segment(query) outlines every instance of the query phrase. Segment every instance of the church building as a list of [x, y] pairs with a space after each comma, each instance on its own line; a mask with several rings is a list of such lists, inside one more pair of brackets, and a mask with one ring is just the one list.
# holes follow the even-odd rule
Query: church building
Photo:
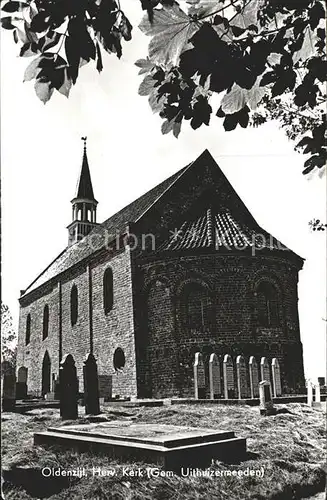
[[97, 222], [97, 201], [94, 195], [85, 142], [80, 176], [75, 196], [72, 200], [72, 220], [68, 227], [68, 245], [48, 267], [21, 293], [17, 363], [18, 377], [27, 376], [28, 394], [40, 396], [52, 391], [59, 372], [60, 362], [65, 355], [72, 354], [76, 364], [80, 392], [83, 392], [83, 363], [88, 353], [92, 352], [97, 360], [99, 377], [112, 385], [112, 397], [192, 397], [194, 393], [193, 366], [195, 352], [202, 352], [205, 363], [214, 351], [222, 361], [224, 355], [254, 357], [259, 364], [262, 356], [279, 359], [283, 393], [295, 392], [304, 385], [303, 361], [298, 312], [298, 275], [304, 260], [260, 227], [207, 150], [192, 162], [102, 223]]

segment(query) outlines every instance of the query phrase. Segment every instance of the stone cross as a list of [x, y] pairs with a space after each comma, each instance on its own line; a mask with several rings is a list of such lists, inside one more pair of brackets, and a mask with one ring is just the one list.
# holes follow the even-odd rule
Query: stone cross
[[273, 389], [273, 396], [276, 397], [281, 396], [282, 393], [281, 384], [280, 368], [279, 363], [277, 358], [273, 358], [272, 361], [272, 369]]
[[250, 382], [250, 386], [251, 398], [257, 398], [259, 395], [259, 375], [257, 362], [254, 356], [251, 356], [249, 360], [249, 368]]
[[270, 382], [270, 374], [269, 365], [268, 361], [266, 357], [262, 357], [261, 360], [260, 365], [261, 377], [261, 381], [265, 381]]
[[99, 391], [98, 376], [96, 359], [91, 352], [85, 359], [83, 368], [84, 388], [85, 413], [88, 414], [96, 415], [100, 413], [99, 396]]
[[223, 370], [224, 392], [224, 398], [227, 399], [234, 398], [235, 396], [234, 374], [234, 370], [232, 358], [230, 355], [226, 354], [224, 357], [223, 366]]
[[193, 368], [194, 368], [194, 381], [195, 399], [204, 399], [205, 397], [205, 369], [203, 360], [202, 355], [200, 352], [196, 352], [198, 353], [195, 353], [195, 360]]
[[2, 411], [13, 411], [15, 408], [16, 399], [15, 401], [16, 380], [15, 371], [12, 365], [8, 361], [4, 361], [1, 363], [2, 389]]
[[269, 382], [265, 380], [259, 383], [260, 408], [260, 414], [263, 415], [271, 415], [276, 414], [276, 410], [274, 407], [272, 397], [271, 386], [270, 382]]
[[69, 354], [65, 355], [60, 363], [59, 375], [60, 393], [60, 414], [63, 420], [74, 419], [78, 419], [78, 383], [75, 364], [73, 356]]
[[220, 369], [220, 365], [218, 357], [215, 353], [210, 354], [209, 363], [209, 377], [210, 395], [210, 399], [216, 399], [221, 396], [221, 388]]
[[237, 382], [238, 394], [238, 398], [241, 399], [246, 399], [249, 395], [248, 385], [247, 378], [247, 373], [245, 360], [243, 356], [239, 355], [236, 359]]
[[310, 406], [312, 406], [313, 400], [313, 386], [311, 380], [308, 380], [307, 383], [307, 404]]

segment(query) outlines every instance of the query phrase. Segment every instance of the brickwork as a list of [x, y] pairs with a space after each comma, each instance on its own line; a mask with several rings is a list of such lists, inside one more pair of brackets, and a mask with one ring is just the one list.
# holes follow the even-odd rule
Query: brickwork
[[[156, 293], [144, 294], [144, 299], [149, 301], [142, 306], [148, 310], [148, 325], [144, 324], [143, 329], [148, 330], [149, 335], [147, 357], [149, 377], [152, 383], [152, 395], [158, 397], [162, 395], [162, 389], [158, 385], [157, 380], [162, 381], [162, 387], [169, 387], [169, 392], [178, 392], [180, 396], [191, 396], [193, 391], [192, 364], [195, 352], [199, 351], [203, 353], [206, 363], [211, 352], [215, 352], [221, 357], [227, 353], [235, 357], [241, 354], [248, 358], [253, 354], [259, 362], [261, 356], [266, 356], [270, 362], [273, 357], [277, 357], [280, 363], [284, 391], [289, 392], [291, 388], [303, 385], [303, 372], [302, 349], [299, 334], [297, 306], [297, 296], [294, 290], [298, 270], [283, 257], [262, 256], [246, 258], [242, 255], [220, 256], [216, 254], [186, 256], [142, 263], [143, 286], [147, 289], [149, 281], [154, 280]], [[260, 327], [257, 323], [255, 286], [259, 278], [273, 280], [279, 291], [279, 306], [280, 324], [274, 328]], [[191, 311], [185, 309], [184, 288], [192, 282], [202, 285], [204, 297], [209, 294], [207, 320], [202, 326], [195, 328], [187, 322], [186, 314], [192, 315]], [[153, 345], [160, 354], [160, 361], [155, 360]], [[171, 350], [165, 348], [172, 346]]]
[[[26, 367], [28, 371], [27, 381], [29, 394], [39, 396], [42, 390], [42, 364], [46, 350], [48, 352], [51, 363], [51, 378], [59, 376], [59, 349], [58, 326], [58, 291], [57, 287], [53, 287], [52, 291], [46, 290], [44, 295], [33, 302], [20, 309], [18, 342], [17, 361], [17, 372], [20, 367]], [[48, 337], [42, 341], [43, 331], [43, 311], [46, 304], [49, 306], [49, 328]], [[26, 320], [29, 313], [31, 317], [31, 331], [30, 342], [26, 347], [25, 342], [25, 336]]]

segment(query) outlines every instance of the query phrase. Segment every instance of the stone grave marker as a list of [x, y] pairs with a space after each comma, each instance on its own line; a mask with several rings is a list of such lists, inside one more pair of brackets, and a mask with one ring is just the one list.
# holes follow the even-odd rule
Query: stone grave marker
[[17, 374], [16, 391], [16, 398], [17, 400], [22, 399], [26, 399], [27, 395], [27, 368], [25, 367], [20, 367], [18, 370]]
[[249, 391], [247, 377], [247, 373], [245, 360], [243, 356], [239, 355], [236, 359], [237, 384], [238, 394], [238, 398], [241, 399], [245, 399], [249, 397]]
[[195, 353], [195, 360], [193, 368], [194, 368], [194, 383], [195, 399], [205, 399], [205, 369], [203, 360], [202, 355], [200, 352], [196, 352], [198, 353]]
[[261, 360], [260, 365], [261, 377], [261, 381], [265, 381], [270, 382], [270, 372], [269, 365], [268, 361], [266, 357], [262, 357]]
[[215, 353], [210, 354], [209, 363], [209, 377], [210, 395], [210, 399], [216, 399], [220, 397], [221, 395], [221, 386], [220, 369], [220, 365], [218, 357]]
[[54, 398], [55, 400], [59, 400], [60, 398], [60, 388], [59, 377], [58, 377], [54, 379], [53, 387], [54, 393]]
[[85, 359], [83, 368], [84, 386], [85, 414], [98, 415], [100, 412], [99, 397], [98, 376], [96, 359], [91, 352]]
[[233, 361], [231, 356], [227, 354], [224, 356], [223, 367], [223, 371], [224, 391], [224, 395], [225, 399], [235, 398], [235, 391], [234, 372]]
[[1, 363], [2, 389], [2, 411], [13, 411], [15, 408], [16, 399], [15, 401], [16, 394], [15, 396], [16, 386], [16, 380], [15, 371], [12, 365], [8, 361], [4, 361]]
[[105, 401], [105, 400], [109, 401], [108, 400], [112, 399], [112, 377], [111, 375], [103, 374], [98, 374], [99, 397]]
[[314, 405], [313, 404], [313, 386], [311, 380], [308, 380], [307, 383], [307, 404], [310, 406]]
[[276, 410], [274, 407], [272, 397], [271, 385], [269, 381], [264, 380], [259, 383], [260, 408], [260, 414], [263, 415], [272, 415], [276, 414]]
[[77, 403], [78, 399], [78, 383], [75, 364], [73, 356], [70, 354], [65, 355], [60, 363], [59, 375], [60, 393], [60, 414], [63, 420], [74, 419], [78, 419], [78, 407]]
[[277, 397], [282, 395], [281, 382], [280, 369], [279, 362], [277, 358], [273, 358], [272, 361], [272, 369], [273, 389], [273, 397]]
[[319, 384], [315, 384], [315, 403], [320, 403], [321, 401], [320, 386]]
[[259, 397], [259, 375], [257, 362], [254, 356], [251, 356], [249, 360], [249, 366], [250, 386], [250, 390], [251, 398], [255, 398]]

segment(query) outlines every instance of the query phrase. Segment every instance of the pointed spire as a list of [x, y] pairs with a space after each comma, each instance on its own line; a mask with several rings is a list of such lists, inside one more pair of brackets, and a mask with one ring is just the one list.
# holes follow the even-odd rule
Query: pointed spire
[[76, 193], [75, 198], [80, 198], [90, 200], [92, 201], [95, 200], [93, 190], [90, 172], [88, 163], [87, 154], [87, 147], [86, 145], [87, 137], [80, 138], [84, 141], [84, 145], [82, 165], [80, 176], [78, 181]]

